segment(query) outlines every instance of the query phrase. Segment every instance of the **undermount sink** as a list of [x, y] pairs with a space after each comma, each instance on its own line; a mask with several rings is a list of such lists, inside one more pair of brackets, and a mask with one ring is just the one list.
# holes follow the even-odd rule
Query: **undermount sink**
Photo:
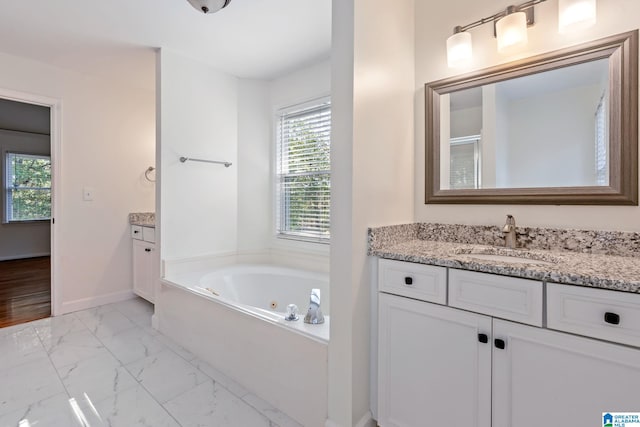
[[482, 248], [480, 249], [462, 249], [456, 250], [456, 255], [465, 258], [490, 261], [502, 263], [515, 264], [538, 265], [552, 265], [558, 261], [555, 258], [549, 255], [509, 249], [499, 248]]

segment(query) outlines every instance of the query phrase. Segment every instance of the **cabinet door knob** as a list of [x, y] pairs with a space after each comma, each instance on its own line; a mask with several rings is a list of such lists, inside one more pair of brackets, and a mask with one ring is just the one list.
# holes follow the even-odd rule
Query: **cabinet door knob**
[[134, 234], [140, 233], [139, 232], [139, 230], [134, 230]]
[[606, 312], [604, 315], [604, 320], [605, 322], [610, 324], [617, 325], [620, 323], [620, 317], [618, 314], [610, 312]]
[[484, 343], [488, 343], [488, 335], [483, 333], [479, 333], [478, 336], [478, 338], [479, 342]]
[[408, 276], [404, 278], [404, 281], [406, 285], [412, 285], [413, 283], [413, 278]]
[[149, 248], [145, 248], [145, 252], [151, 252], [151, 249]]
[[496, 348], [501, 349], [505, 349], [506, 345], [505, 341], [501, 339], [495, 339], [494, 342]]

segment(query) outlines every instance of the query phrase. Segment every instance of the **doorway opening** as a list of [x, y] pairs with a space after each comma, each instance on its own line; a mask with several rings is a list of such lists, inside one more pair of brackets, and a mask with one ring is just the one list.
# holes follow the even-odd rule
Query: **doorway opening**
[[52, 122], [51, 105], [37, 104], [14, 99], [0, 98], [0, 198], [0, 328], [52, 316], [52, 245], [53, 193]]

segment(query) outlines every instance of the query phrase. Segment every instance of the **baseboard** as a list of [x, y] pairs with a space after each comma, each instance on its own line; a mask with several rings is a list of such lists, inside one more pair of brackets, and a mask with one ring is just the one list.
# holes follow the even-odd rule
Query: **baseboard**
[[[362, 418], [353, 426], [356, 427], [376, 427], [377, 425], [376, 421], [372, 418], [372, 414], [369, 410], [368, 412], [364, 414]], [[344, 427], [329, 419], [325, 420], [325, 427]]]
[[6, 261], [13, 260], [26, 259], [40, 257], [51, 256], [50, 252], [45, 252], [47, 253], [34, 253], [17, 255], [3, 256], [0, 257], [0, 261]]
[[103, 305], [122, 301], [134, 298], [135, 294], [130, 290], [126, 290], [109, 294], [86, 298], [71, 301], [63, 302], [61, 306], [60, 314], [64, 314], [87, 309]]

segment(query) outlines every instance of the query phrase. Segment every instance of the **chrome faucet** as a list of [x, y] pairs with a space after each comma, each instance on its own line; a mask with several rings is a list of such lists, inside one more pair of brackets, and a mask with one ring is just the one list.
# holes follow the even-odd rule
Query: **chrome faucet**
[[311, 324], [320, 324], [324, 323], [324, 316], [320, 308], [320, 301], [321, 303], [320, 294], [320, 289], [315, 288], [311, 290], [310, 300], [310, 304], [306, 315], [303, 322]]
[[511, 214], [507, 215], [505, 224], [502, 231], [505, 237], [505, 247], [509, 249], [516, 249], [516, 227], [515, 218]]

